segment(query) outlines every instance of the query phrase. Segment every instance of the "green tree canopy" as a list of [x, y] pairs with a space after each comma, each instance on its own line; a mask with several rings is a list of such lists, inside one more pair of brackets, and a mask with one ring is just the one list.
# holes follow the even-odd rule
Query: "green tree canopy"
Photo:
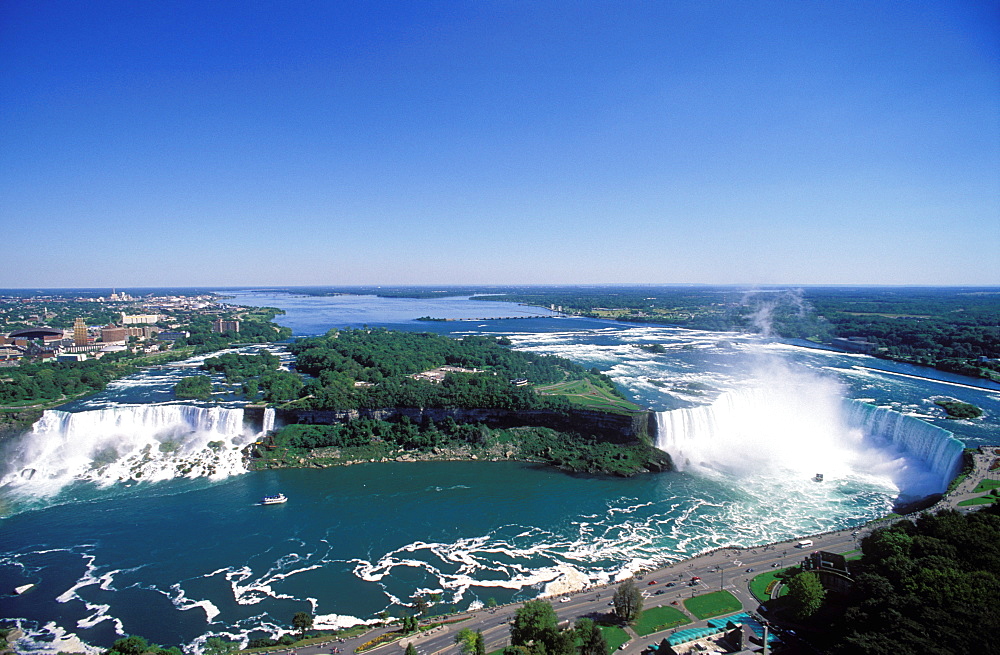
[[640, 591], [636, 585], [632, 577], [620, 583], [613, 596], [613, 602], [615, 615], [624, 623], [631, 623], [637, 620], [643, 609], [643, 599]]
[[511, 629], [511, 643], [516, 646], [527, 646], [533, 643], [544, 643], [551, 637], [551, 633], [558, 632], [558, 622], [556, 614], [551, 604], [543, 600], [530, 600], [517, 610]]
[[599, 627], [592, 619], [584, 617], [579, 619], [576, 624], [575, 628], [580, 645], [580, 655], [608, 655], [609, 651], [609, 647], [603, 634]]
[[313, 627], [313, 618], [311, 614], [306, 612], [298, 612], [293, 616], [292, 623], [293, 627], [299, 629], [303, 638], [304, 638], [306, 631]]
[[813, 572], [803, 572], [793, 577], [788, 583], [788, 596], [794, 615], [799, 619], [805, 619], [816, 613], [821, 607], [826, 596], [826, 592], [817, 574]]

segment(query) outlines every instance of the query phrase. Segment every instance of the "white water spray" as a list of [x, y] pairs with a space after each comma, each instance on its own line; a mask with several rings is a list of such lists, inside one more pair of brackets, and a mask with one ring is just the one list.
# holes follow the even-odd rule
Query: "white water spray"
[[84, 480], [106, 485], [119, 481], [136, 480], [154, 481], [182, 477], [201, 477], [222, 478], [245, 471], [241, 450], [254, 436], [254, 432], [244, 428], [243, 409], [209, 408], [173, 404], [120, 406], [98, 410], [72, 413], [48, 409], [28, 433], [8, 450], [5, 471], [0, 484], [43, 495], [54, 493], [73, 480]]
[[820, 472], [828, 483], [862, 475], [888, 480], [906, 497], [920, 497], [944, 491], [960, 465], [963, 445], [947, 431], [912, 417], [843, 398], [840, 387], [829, 379], [780, 367], [757, 379], [751, 387], [724, 394], [710, 405], [658, 413], [657, 446], [671, 455], [678, 469], [743, 479], [753, 476], [777, 477], [806, 480]]

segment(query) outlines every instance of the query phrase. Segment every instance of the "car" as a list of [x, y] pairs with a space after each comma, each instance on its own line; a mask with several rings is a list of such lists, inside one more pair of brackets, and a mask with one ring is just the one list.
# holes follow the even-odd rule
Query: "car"
[[621, 644], [618, 649], [621, 650], [625, 650], [628, 645], [629, 645], [629, 642], [624, 642], [626, 643]]
[[692, 582], [697, 582], [701, 580], [701, 577], [697, 576], [693, 576], [691, 579]]
[[673, 582], [669, 582], [665, 584], [665, 587], [671, 587], [675, 586], [675, 583]]
[[749, 568], [745, 570], [747, 573], [751, 573], [755, 570], [753, 568]]
[[661, 589], [659, 590], [657, 590], [654, 595], [661, 595], [665, 593], [665, 590]]
[[564, 597], [560, 599], [559, 602], [562, 603], [570, 602], [571, 599], [568, 597]]
[[654, 580], [649, 580], [651, 581], [647, 582], [647, 585], [655, 585], [656, 583], [656, 581]]
[[614, 605], [614, 603], [613, 602], [609, 602], [608, 601], [607, 606], [609, 606], [609, 607]]

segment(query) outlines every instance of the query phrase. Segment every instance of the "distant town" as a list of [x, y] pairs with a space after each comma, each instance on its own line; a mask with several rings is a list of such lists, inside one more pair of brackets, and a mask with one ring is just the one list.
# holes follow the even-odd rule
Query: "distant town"
[[81, 361], [100, 358], [109, 353], [128, 351], [135, 354], [160, 352], [191, 336], [191, 329], [184, 329], [196, 317], [211, 318], [211, 332], [239, 334], [241, 309], [220, 304], [220, 297], [213, 294], [190, 296], [154, 296], [134, 297], [125, 292], [112, 290], [107, 297], [62, 297], [56, 296], [0, 297], [0, 366], [17, 366], [25, 361]]

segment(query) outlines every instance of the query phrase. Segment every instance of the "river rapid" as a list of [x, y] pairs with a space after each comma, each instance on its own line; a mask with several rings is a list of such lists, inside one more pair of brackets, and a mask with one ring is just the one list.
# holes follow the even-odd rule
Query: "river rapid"
[[[820, 350], [803, 343], [557, 316], [552, 311], [464, 298], [384, 299], [369, 296], [308, 297], [265, 292], [239, 292], [233, 303], [281, 307], [288, 312], [277, 319], [299, 336], [369, 325], [459, 335], [471, 333], [505, 335], [520, 349], [556, 354], [608, 373], [635, 401], [660, 413], [660, 426], [686, 426], [660, 445], [670, 449], [682, 470], [630, 479], [573, 476], [531, 464], [452, 462], [366, 464], [324, 470], [280, 470], [245, 474], [227, 465], [200, 469], [187, 467], [191, 459], [224, 453], [256, 436], [204, 412], [175, 408], [168, 390], [188, 368], [149, 370], [112, 384], [106, 392], [63, 408], [80, 427], [70, 440], [62, 427], [38, 429], [4, 452], [4, 484], [0, 486], [0, 594], [33, 582], [36, 586], [22, 596], [0, 596], [0, 615], [14, 619], [29, 634], [17, 647], [41, 652], [105, 647], [125, 633], [196, 652], [212, 634], [240, 641], [287, 631], [298, 610], [317, 614], [317, 627], [371, 622], [383, 610], [400, 615], [415, 592], [441, 593], [439, 609], [469, 608], [490, 599], [505, 603], [616, 580], [640, 570], [725, 545], [750, 546], [843, 527], [852, 527], [890, 512], [895, 500], [939, 491], [949, 455], [921, 455], [914, 443], [937, 440], [931, 427], [906, 423], [915, 417], [949, 431], [968, 446], [996, 442], [1000, 434], [1000, 386], [864, 356]], [[165, 443], [159, 431], [114, 426], [138, 415], [146, 422], [172, 421], [170, 444], [163, 454], [140, 462], [145, 475], [134, 481], [126, 468], [89, 466], [89, 482], [62, 463], [95, 456], [125, 460], [127, 449], [142, 454], [143, 442]], [[980, 405], [987, 413], [981, 420], [948, 422], [932, 400], [949, 397]], [[895, 420], [897, 440], [881, 439], [852, 422], [851, 413]], [[263, 507], [256, 504], [264, 494], [285, 493], [288, 504]], [[228, 396], [213, 405], [224, 412], [239, 412], [239, 402]], [[417, 316], [463, 319], [448, 322], [416, 322]], [[663, 344], [666, 353], [650, 353], [636, 345]], [[825, 473], [825, 482], [812, 482], [812, 474]]]

